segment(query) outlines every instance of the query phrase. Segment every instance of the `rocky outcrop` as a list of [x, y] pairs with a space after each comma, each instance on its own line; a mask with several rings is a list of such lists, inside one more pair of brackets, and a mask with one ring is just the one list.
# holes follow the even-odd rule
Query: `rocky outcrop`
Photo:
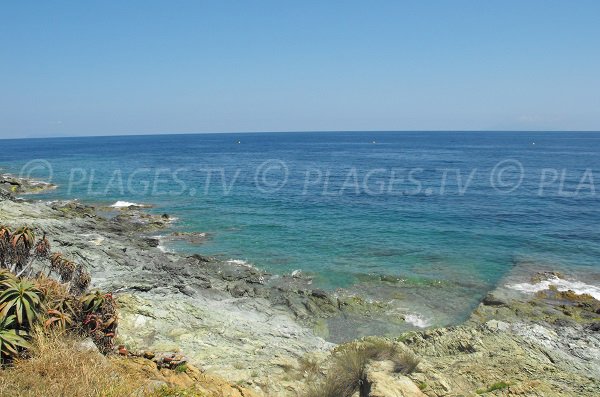
[[[313, 288], [309, 278], [296, 275], [273, 276], [245, 264], [200, 255], [186, 256], [161, 251], [157, 234], [171, 224], [168, 216], [151, 214], [137, 208], [101, 211], [77, 202], [31, 203], [22, 201], [0, 200], [0, 222], [13, 226], [30, 225], [49, 235], [53, 249], [88, 267], [92, 274], [94, 287], [114, 291], [120, 303], [120, 342], [130, 350], [174, 351], [184, 352], [191, 364], [201, 369], [194, 381], [218, 375], [245, 386], [244, 393], [225, 382], [221, 391], [207, 390], [208, 395], [247, 395], [252, 392], [283, 396], [301, 395], [310, 379], [306, 375], [306, 356], [316, 356], [325, 362], [332, 346], [331, 324], [351, 330], [352, 325], [368, 322], [403, 323], [403, 315], [384, 302], [372, 301], [340, 291], [333, 293]], [[600, 396], [600, 303], [591, 297], [563, 291], [546, 291], [535, 296], [516, 296], [501, 288], [491, 292], [464, 325], [404, 334], [392, 341], [422, 359], [415, 371], [406, 376], [396, 372], [384, 360], [367, 365], [363, 396], [473, 396], [480, 395], [561, 396]], [[190, 382], [182, 375], [169, 374], [169, 382], [158, 369], [151, 369], [158, 383]]]
[[145, 379], [145, 386], [143, 386], [141, 391], [146, 393], [161, 388], [171, 388], [175, 390], [193, 390], [196, 395], [200, 395], [208, 397], [258, 397], [259, 395], [245, 387], [238, 385], [233, 385], [228, 381], [216, 375], [203, 372], [198, 368], [190, 364], [184, 366], [180, 366], [173, 370], [158, 367], [153, 361], [143, 358], [131, 358], [113, 357], [111, 360], [113, 364], [121, 367], [121, 371], [132, 375], [136, 375], [140, 378]]
[[393, 363], [388, 361], [368, 363], [365, 371], [366, 375], [365, 382], [362, 388], [361, 396], [368, 397], [427, 397], [411, 379], [401, 374], [394, 373], [393, 368]]

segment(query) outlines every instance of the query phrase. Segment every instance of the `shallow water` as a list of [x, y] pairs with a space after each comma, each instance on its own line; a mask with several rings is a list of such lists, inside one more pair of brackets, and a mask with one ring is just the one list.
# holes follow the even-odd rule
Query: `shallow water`
[[[34, 176], [48, 180], [48, 171], [34, 165], [52, 166], [52, 181], [61, 187], [40, 197], [44, 199], [73, 198], [110, 205], [118, 201], [155, 204], [153, 211], [177, 217], [177, 230], [209, 232], [209, 239], [200, 246], [177, 241], [164, 248], [213, 255], [246, 261], [273, 273], [288, 273], [297, 270], [314, 277], [314, 285], [325, 288], [348, 287], [384, 300], [401, 291], [414, 311], [428, 318], [427, 323], [446, 324], [462, 320], [479, 299], [517, 264], [541, 265], [585, 275], [600, 270], [600, 206], [600, 133], [426, 133], [300, 133], [230, 134], [3, 140], [0, 161], [6, 171]], [[47, 161], [26, 165], [32, 159], [43, 159]]]

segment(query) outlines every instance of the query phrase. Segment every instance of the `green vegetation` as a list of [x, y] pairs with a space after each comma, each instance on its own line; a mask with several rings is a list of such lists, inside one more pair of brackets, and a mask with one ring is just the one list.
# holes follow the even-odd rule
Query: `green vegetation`
[[502, 381], [493, 384], [486, 389], [480, 389], [475, 392], [478, 394], [482, 394], [492, 392], [498, 390], [502, 390], [508, 388], [510, 385], [507, 383]]
[[148, 397], [203, 397], [206, 395], [192, 387], [188, 388], [175, 387], [167, 386], [161, 386], [161, 387], [146, 395]]
[[[50, 244], [45, 234], [36, 242], [34, 229], [27, 227], [21, 227], [12, 232], [11, 228], [0, 225], [0, 364], [7, 364], [24, 355], [30, 347], [31, 332], [39, 325], [47, 331], [58, 330], [82, 336], [91, 336], [100, 351], [106, 353], [112, 350], [117, 323], [116, 305], [112, 295], [98, 292], [86, 294], [91, 278], [85, 268], [66, 258], [60, 253], [50, 253]], [[41, 271], [34, 275], [34, 265], [36, 261], [41, 263]], [[43, 274], [47, 264], [50, 265], [48, 275]], [[53, 271], [56, 278], [52, 278]]]
[[177, 366], [176, 366], [174, 370], [177, 373], [184, 373], [186, 372], [188, 368], [186, 364], [181, 364]]

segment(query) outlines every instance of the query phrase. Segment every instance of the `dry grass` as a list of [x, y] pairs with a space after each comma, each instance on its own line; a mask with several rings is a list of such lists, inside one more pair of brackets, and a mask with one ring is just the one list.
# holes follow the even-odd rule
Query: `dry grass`
[[302, 377], [315, 378], [321, 374], [321, 363], [318, 359], [310, 355], [306, 355], [298, 359], [299, 366], [298, 371]]
[[72, 397], [118, 397], [131, 396], [142, 387], [142, 379], [124, 372], [112, 364], [103, 356], [95, 352], [78, 350], [73, 347], [77, 340], [66, 336], [56, 334], [48, 336], [39, 331], [34, 334], [33, 347], [30, 352], [31, 357], [27, 359], [16, 360], [13, 367], [0, 370], [0, 396], [37, 397], [41, 396]]
[[401, 351], [395, 343], [382, 339], [370, 338], [358, 342], [354, 342], [339, 346], [334, 351], [333, 358], [327, 376], [320, 382], [314, 382], [305, 395], [305, 397], [351, 397], [366, 380], [366, 366], [371, 361], [381, 361], [388, 360], [394, 362], [394, 371], [399, 373], [408, 374], [414, 371], [419, 363], [419, 359], [409, 352]]

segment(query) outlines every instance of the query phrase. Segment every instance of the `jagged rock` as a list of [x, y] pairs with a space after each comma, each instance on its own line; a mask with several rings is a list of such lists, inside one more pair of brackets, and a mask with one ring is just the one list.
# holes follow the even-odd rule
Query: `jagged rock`
[[160, 240], [156, 238], [145, 238], [144, 241], [149, 247], [158, 247], [160, 244]]

